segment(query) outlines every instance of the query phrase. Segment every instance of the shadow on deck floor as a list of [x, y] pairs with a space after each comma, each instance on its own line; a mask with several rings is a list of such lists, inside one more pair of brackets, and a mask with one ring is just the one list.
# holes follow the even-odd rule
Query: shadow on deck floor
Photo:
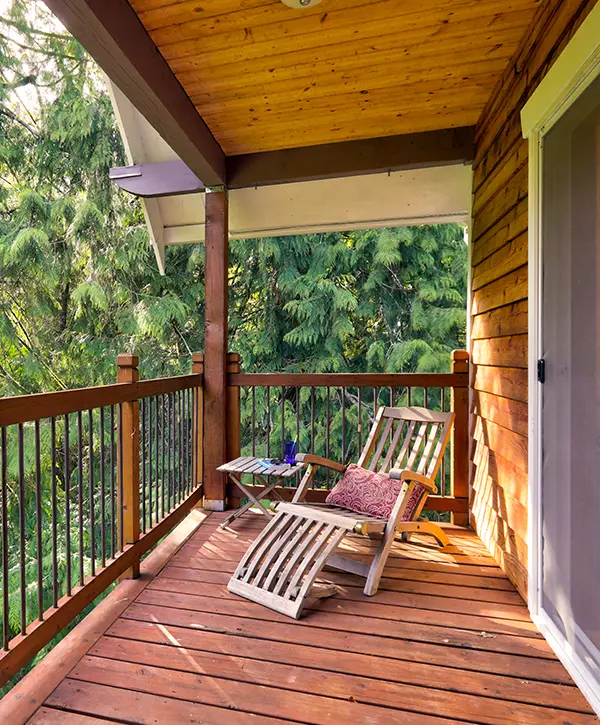
[[[586, 702], [531, 621], [523, 601], [472, 531], [449, 528], [452, 545], [442, 550], [424, 537], [409, 544], [395, 543], [376, 598], [364, 597], [360, 578], [327, 571], [326, 578], [340, 585], [340, 595], [321, 603], [298, 622], [228, 593], [225, 586], [242, 553], [266, 521], [260, 514], [247, 514], [226, 531], [217, 529], [225, 514], [211, 514], [148, 584], [95, 641], [30, 720], [31, 725], [99, 725], [106, 722], [171, 725], [198, 723], [210, 725], [266, 725], [284, 721], [314, 725], [354, 724], [375, 725], [442, 725], [449, 723], [575, 725], [598, 722]], [[370, 541], [353, 536], [344, 547], [359, 559], [369, 552]]]

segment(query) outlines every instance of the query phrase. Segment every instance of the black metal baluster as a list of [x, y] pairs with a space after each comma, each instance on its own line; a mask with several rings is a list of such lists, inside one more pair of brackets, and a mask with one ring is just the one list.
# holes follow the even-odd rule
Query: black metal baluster
[[52, 504], [52, 604], [56, 610], [58, 606], [58, 505], [56, 485], [56, 418], [50, 418], [50, 443], [51, 459], [50, 464], [51, 468], [50, 475], [50, 483]]
[[176, 497], [177, 473], [177, 449], [176, 414], [176, 396], [174, 392], [170, 396], [170, 413], [171, 427], [170, 440], [171, 462], [170, 469], [171, 479], [169, 503], [169, 512], [174, 508]]
[[[296, 453], [300, 452], [300, 387], [296, 387], [296, 398], [295, 402], [296, 408]], [[299, 485], [301, 478], [299, 470], [295, 475], [296, 481], [296, 485]]]
[[429, 405], [428, 400], [428, 395], [429, 389], [425, 387], [424, 390], [424, 407], [427, 408], [428, 408]]
[[142, 398], [141, 403], [141, 480], [141, 513], [142, 533], [146, 534], [146, 400]]
[[91, 577], [95, 576], [96, 561], [95, 552], [95, 506], [93, 452], [93, 410], [88, 410], [89, 444], [88, 454], [89, 468], [88, 474], [89, 480], [89, 499], [90, 521], [90, 538], [91, 570]]
[[376, 386], [374, 389], [374, 403], [373, 416], [375, 417], [377, 414], [378, 408], [379, 394], [379, 390]]
[[359, 454], [362, 450], [362, 388], [358, 387], [357, 391], [358, 403], [358, 431], [357, 429], [358, 437], [358, 444]]
[[42, 496], [41, 483], [41, 461], [40, 438], [40, 421], [36, 420], [34, 424], [35, 444], [35, 499], [36, 521], [36, 539], [37, 549], [36, 553], [37, 563], [37, 588], [38, 610], [38, 617], [39, 621], [43, 621], [43, 563], [42, 540], [42, 507], [41, 500]]
[[124, 528], [123, 505], [124, 496], [123, 481], [124, 472], [123, 463], [123, 410], [122, 403], [118, 403], [118, 431], [117, 440], [118, 452], [117, 456], [118, 472], [117, 480], [118, 482], [118, 500], [119, 504], [118, 519], [118, 534], [119, 550], [124, 551]]
[[310, 452], [314, 455], [315, 451], [315, 388], [311, 386], [311, 448]]
[[168, 416], [168, 410], [165, 414], [165, 396], [164, 393], [161, 397], [161, 446], [162, 450], [161, 473], [161, 517], [164, 518], [165, 514], [165, 478], [166, 464], [165, 435]]
[[7, 513], [8, 509], [7, 500], [8, 493], [7, 488], [7, 435], [6, 428], [2, 427], [0, 432], [1, 462], [1, 490], [2, 498], [1, 502], [2, 524], [2, 600], [3, 604], [2, 615], [3, 630], [2, 635], [3, 649], [8, 650], [10, 637], [9, 622], [9, 568], [8, 545], [8, 526]]
[[270, 442], [271, 420], [270, 392], [270, 387], [267, 386], [265, 389], [266, 393], [267, 415], [267, 422], [266, 431], [267, 435], [266, 446], [266, 457], [269, 458], [270, 456]]
[[[396, 423], [398, 422], [392, 419], [392, 424], [388, 440], [389, 444], [388, 448], [388, 452], [391, 447], [393, 438], [396, 430]], [[394, 388], [390, 386], [389, 391], [389, 395], [390, 407], [394, 407]], [[393, 460], [389, 466], [392, 467], [393, 465]]]
[[252, 456], [256, 456], [256, 409], [255, 390], [255, 386], [251, 386], [251, 422], [252, 450]]
[[110, 497], [111, 519], [111, 555], [114, 559], [117, 549], [116, 532], [115, 517], [116, 513], [115, 508], [115, 435], [115, 407], [111, 404], [110, 411], [110, 454], [109, 458], [110, 474]]
[[345, 464], [346, 456], [346, 402], [345, 387], [341, 387], [342, 406], [341, 404], [342, 412], [341, 430], [342, 444], [342, 455], [341, 462]]
[[412, 403], [411, 404], [412, 393], [412, 389], [413, 388], [409, 387], [407, 389], [407, 402], [409, 407], [410, 407]]
[[64, 415], [64, 469], [65, 491], [65, 534], [66, 556], [66, 591], [68, 596], [71, 596], [72, 584], [71, 551], [71, 524], [70, 501], [70, 478], [71, 474], [70, 467], [70, 459], [69, 454], [70, 450], [69, 431], [69, 415]]
[[193, 399], [194, 393], [194, 389], [190, 389], [188, 403], [188, 439], [190, 468], [189, 472], [188, 487], [188, 495], [191, 494], [194, 487], [195, 465], [195, 444], [194, 421], [194, 403]]
[[153, 476], [152, 472], [153, 456], [153, 444], [152, 421], [152, 404], [153, 398], [148, 398], [148, 455], [149, 469], [148, 492], [148, 505], [149, 527], [152, 528], [153, 524]]
[[174, 421], [174, 444], [173, 448], [174, 452], [174, 481], [173, 504], [173, 508], [179, 503], [179, 491], [181, 484], [181, 471], [180, 467], [181, 459], [180, 432], [179, 399], [179, 393], [175, 392], [173, 395], [174, 411], [173, 417]]
[[286, 387], [282, 386], [281, 393], [281, 458], [283, 458], [285, 453], [285, 388]]
[[[331, 405], [330, 396], [330, 389], [331, 388], [327, 387], [326, 396], [326, 458], [330, 459], [330, 414], [331, 410], [330, 403]], [[330, 481], [330, 470], [331, 469], [327, 468], [326, 481], [326, 485], [329, 489]]]
[[26, 635], [27, 619], [26, 594], [26, 572], [25, 568], [26, 564], [25, 539], [25, 514], [24, 455], [23, 424], [18, 424], [18, 475], [19, 497], [19, 530], [20, 572], [20, 618], [21, 634]]
[[103, 407], [100, 408], [100, 490], [101, 494], [100, 505], [100, 515], [101, 519], [100, 523], [101, 543], [101, 564], [103, 568], [106, 564], [106, 503], [105, 498], [106, 496], [105, 487], [105, 411]]

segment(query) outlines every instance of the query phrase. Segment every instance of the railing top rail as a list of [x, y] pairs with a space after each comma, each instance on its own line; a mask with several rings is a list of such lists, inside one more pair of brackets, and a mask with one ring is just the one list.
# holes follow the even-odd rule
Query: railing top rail
[[228, 382], [230, 386], [289, 387], [387, 387], [464, 388], [468, 386], [468, 373], [336, 373], [308, 374], [292, 373], [288, 374], [278, 373], [235, 373], [228, 375]]
[[152, 379], [131, 383], [120, 383], [101, 386], [19, 396], [0, 398], [0, 427], [33, 421], [132, 401], [139, 399], [200, 386], [203, 380], [203, 375], [199, 373], [165, 378]]

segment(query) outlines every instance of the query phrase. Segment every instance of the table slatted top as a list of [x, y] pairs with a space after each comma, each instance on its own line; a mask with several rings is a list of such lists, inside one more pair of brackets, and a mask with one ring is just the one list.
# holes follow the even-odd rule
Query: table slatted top
[[264, 476], [276, 476], [280, 478], [285, 478], [293, 476], [304, 467], [305, 463], [299, 462], [294, 465], [286, 464], [266, 466], [262, 463], [263, 459], [259, 457], [246, 456], [242, 456], [218, 467], [218, 471], [229, 473], [246, 474]]

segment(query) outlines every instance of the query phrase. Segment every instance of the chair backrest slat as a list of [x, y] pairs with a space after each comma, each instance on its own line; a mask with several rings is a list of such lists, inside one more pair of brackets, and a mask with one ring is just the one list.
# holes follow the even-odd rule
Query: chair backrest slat
[[357, 464], [362, 467], [364, 467], [372, 452], [382, 426], [385, 408], [381, 407], [378, 411], [366, 442]]
[[444, 428], [439, 435], [435, 448], [425, 475], [431, 478], [435, 478], [439, 469], [448, 439], [450, 435], [450, 425], [448, 429]]
[[[406, 427], [404, 421], [399, 421], [396, 426], [394, 433], [384, 460], [380, 467], [380, 472], [387, 472], [389, 468], [398, 445], [399, 439], [403, 431]], [[391, 419], [392, 425], [395, 419]]]
[[437, 422], [429, 426], [429, 431], [419, 466], [418, 472], [427, 475], [428, 467], [435, 440], [438, 436], [440, 426]]
[[364, 448], [357, 464], [372, 471], [387, 472], [392, 462], [394, 468], [415, 471], [435, 480], [449, 438], [454, 416], [453, 412], [436, 412], [420, 407], [406, 407], [402, 408], [382, 407], [378, 412]]
[[[423, 443], [427, 430], [427, 423], [420, 423], [417, 434], [412, 442], [406, 466], [407, 470], [415, 470], [418, 468], [417, 459], [418, 454], [420, 454]], [[421, 459], [419, 458], [419, 464]]]
[[394, 464], [394, 468], [402, 468], [405, 461], [410, 452], [410, 447], [416, 423], [413, 419], [412, 421], [407, 421], [406, 432], [399, 452]]
[[391, 431], [394, 420], [389, 417], [386, 421], [383, 431], [379, 436], [379, 441], [372, 459], [368, 466], [368, 470], [374, 471], [377, 467], [382, 454]]

